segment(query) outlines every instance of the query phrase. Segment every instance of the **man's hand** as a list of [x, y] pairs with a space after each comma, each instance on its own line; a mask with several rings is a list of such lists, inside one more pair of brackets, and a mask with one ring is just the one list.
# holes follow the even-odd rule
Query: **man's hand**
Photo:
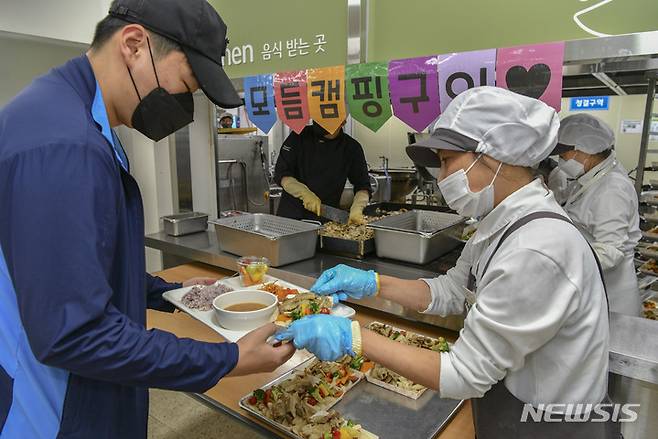
[[267, 343], [267, 339], [277, 331], [278, 327], [274, 323], [269, 323], [249, 333], [238, 340], [239, 356], [238, 362], [235, 367], [227, 376], [241, 376], [256, 373], [267, 372], [271, 372], [290, 359], [294, 353], [295, 349], [291, 342], [275, 347]]
[[211, 285], [215, 283], [218, 279], [216, 278], [198, 277], [194, 277], [187, 280], [182, 283], [183, 287], [187, 287], [197, 285]]

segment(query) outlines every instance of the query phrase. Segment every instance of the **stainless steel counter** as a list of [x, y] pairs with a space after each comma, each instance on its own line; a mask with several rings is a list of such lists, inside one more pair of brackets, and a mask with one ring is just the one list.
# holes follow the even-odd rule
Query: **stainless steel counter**
[[[658, 385], [658, 322], [639, 318], [612, 313], [611, 321], [610, 371], [619, 375], [653, 384]], [[423, 277], [434, 277], [445, 272], [454, 265], [460, 249], [426, 265], [421, 266], [371, 257], [360, 260], [320, 253], [316, 254], [315, 258], [281, 267], [269, 269], [272, 275], [307, 288], [314, 282], [321, 272], [338, 264], [343, 263], [362, 269], [372, 269], [383, 275], [389, 275], [407, 279], [415, 279]], [[167, 254], [235, 271], [237, 256], [220, 251], [215, 233], [210, 231], [179, 237], [173, 237], [161, 232], [146, 236], [146, 245]], [[394, 314], [404, 318], [458, 331], [464, 321], [459, 317], [442, 318], [438, 316], [426, 316], [382, 299], [374, 298], [357, 302], [361, 306], [365, 306]]]

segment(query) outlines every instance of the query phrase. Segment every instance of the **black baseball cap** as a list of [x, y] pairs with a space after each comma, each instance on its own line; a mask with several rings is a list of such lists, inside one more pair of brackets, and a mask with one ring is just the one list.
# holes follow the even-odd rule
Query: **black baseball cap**
[[225, 52], [228, 41], [226, 37], [227, 27], [215, 9], [205, 0], [113, 0], [108, 14], [128, 22], [142, 25], [149, 30], [172, 40], [180, 45], [202, 90], [213, 103], [224, 108], [240, 107], [243, 103], [223, 69], [221, 59]]

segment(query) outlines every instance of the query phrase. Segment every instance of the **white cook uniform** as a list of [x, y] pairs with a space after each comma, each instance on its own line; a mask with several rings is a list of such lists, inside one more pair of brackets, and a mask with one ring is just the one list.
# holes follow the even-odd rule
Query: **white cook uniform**
[[617, 160], [613, 150], [609, 157], [576, 180], [568, 181], [566, 175], [557, 168], [550, 174], [548, 182], [550, 188], [571, 219], [581, 231], [595, 250], [602, 266], [610, 303], [610, 311], [636, 316], [641, 314], [641, 306], [635, 267], [633, 260], [635, 248], [641, 237], [639, 226], [638, 200], [636, 191], [623, 166]]
[[600, 403], [607, 394], [609, 326], [605, 294], [593, 253], [584, 238], [573, 225], [559, 220], [543, 218], [529, 222], [511, 234], [501, 245], [483, 276], [484, 266], [504, 231], [517, 220], [533, 212], [548, 211], [567, 216], [550, 192], [538, 178], [507, 197], [481, 221], [477, 231], [467, 243], [455, 266], [444, 275], [433, 279], [422, 279], [430, 286], [432, 299], [425, 313], [445, 315], [460, 314], [464, 309], [465, 289], [472, 266], [477, 283], [477, 296], [465, 320], [464, 327], [450, 352], [441, 354], [440, 393], [442, 397], [465, 398], [481, 397], [501, 379], [511, 394], [522, 401], [536, 406], [540, 403]]

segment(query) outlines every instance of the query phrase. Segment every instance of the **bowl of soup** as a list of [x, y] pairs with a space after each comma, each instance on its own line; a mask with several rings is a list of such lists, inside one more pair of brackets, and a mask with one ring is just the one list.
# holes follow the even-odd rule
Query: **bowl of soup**
[[263, 291], [252, 289], [244, 289], [230, 292], [221, 295], [215, 298], [213, 302], [213, 307], [218, 324], [226, 329], [235, 330], [252, 330], [272, 321], [276, 318], [278, 311], [277, 305], [278, 301], [276, 295]]

